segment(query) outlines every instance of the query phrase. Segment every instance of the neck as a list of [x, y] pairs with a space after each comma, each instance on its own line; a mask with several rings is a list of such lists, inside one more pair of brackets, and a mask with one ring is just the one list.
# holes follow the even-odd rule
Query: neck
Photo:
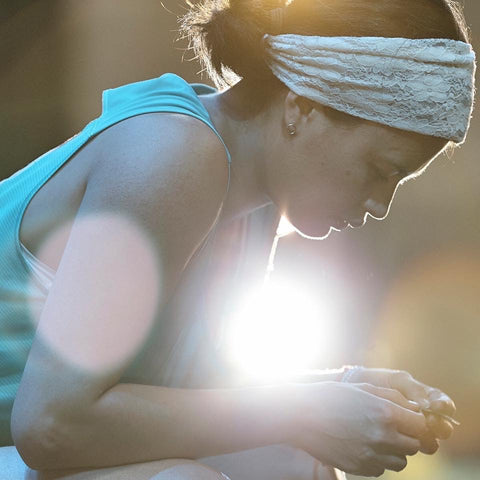
[[240, 81], [233, 87], [223, 92], [199, 96], [199, 99], [207, 110], [216, 129], [223, 139], [231, 155], [230, 186], [222, 211], [221, 222], [225, 222], [244, 215], [271, 202], [265, 190], [264, 174], [265, 140], [268, 136], [266, 131], [268, 123], [265, 115], [261, 114], [253, 118], [248, 118], [245, 111], [245, 103], [246, 93], [244, 87]]

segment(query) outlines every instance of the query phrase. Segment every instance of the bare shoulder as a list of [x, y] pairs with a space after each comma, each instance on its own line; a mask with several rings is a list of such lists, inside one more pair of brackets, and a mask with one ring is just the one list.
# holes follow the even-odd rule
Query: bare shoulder
[[140, 223], [155, 239], [175, 265], [174, 270], [187, 261], [212, 227], [219, 211], [227, 188], [228, 178], [228, 161], [224, 145], [210, 127], [195, 118], [179, 114], [145, 114], [127, 120], [116, 125], [105, 132], [97, 147], [98, 160], [88, 179], [85, 203], [91, 202], [91, 209], [116, 210]]
[[107, 174], [109, 178], [114, 171], [120, 178], [130, 178], [135, 176], [149, 184], [147, 179], [156, 180], [155, 185], [166, 186], [180, 179], [191, 181], [191, 185], [200, 188], [207, 182], [209, 191], [218, 183], [219, 188], [225, 187], [228, 176], [228, 170], [226, 153], [222, 143], [215, 133], [202, 121], [186, 115], [171, 113], [154, 113], [136, 116], [116, 124], [103, 133], [97, 149], [98, 161], [93, 169], [89, 181]]

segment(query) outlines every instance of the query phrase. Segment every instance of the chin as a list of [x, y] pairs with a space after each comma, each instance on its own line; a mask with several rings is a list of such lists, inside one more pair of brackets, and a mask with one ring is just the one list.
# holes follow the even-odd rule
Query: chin
[[329, 236], [332, 231], [337, 231], [336, 229], [328, 225], [323, 224], [322, 226], [318, 225], [319, 226], [309, 225], [292, 225], [298, 234], [303, 237], [308, 239], [315, 240], [324, 240]]

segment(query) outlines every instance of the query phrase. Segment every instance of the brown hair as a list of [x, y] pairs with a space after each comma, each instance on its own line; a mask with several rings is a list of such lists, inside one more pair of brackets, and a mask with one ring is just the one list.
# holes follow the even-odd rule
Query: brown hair
[[[189, 45], [218, 88], [234, 85], [240, 76], [252, 85], [256, 97], [266, 100], [270, 94], [282, 86], [265, 64], [262, 38], [265, 33], [274, 34], [291, 33], [305, 35], [334, 36], [368, 36], [418, 38], [446, 38], [468, 42], [469, 36], [462, 10], [458, 3], [452, 0], [265, 0], [202, 0], [200, 4], [192, 5], [189, 12], [180, 19], [180, 32], [191, 41]], [[276, 30], [271, 19], [270, 10], [285, 6], [283, 28]]]

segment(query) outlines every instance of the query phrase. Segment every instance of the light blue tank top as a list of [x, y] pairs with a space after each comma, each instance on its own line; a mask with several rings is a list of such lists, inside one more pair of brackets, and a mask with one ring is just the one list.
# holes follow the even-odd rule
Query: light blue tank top
[[101, 116], [92, 121], [79, 133], [64, 143], [46, 153], [7, 179], [0, 182], [0, 446], [13, 445], [10, 429], [10, 418], [14, 400], [35, 333], [33, 314], [36, 299], [46, 295], [31, 283], [31, 267], [20, 242], [19, 235], [20, 224], [27, 206], [30, 201], [37, 192], [63, 164], [67, 161], [91, 138], [116, 123], [133, 116], [146, 113], [161, 112], [179, 113], [195, 117], [210, 127], [220, 139], [225, 147], [227, 160], [230, 166], [231, 156], [223, 140], [215, 128], [206, 110], [197, 95], [217, 92], [214, 88], [201, 84], [190, 84], [175, 74], [167, 73], [157, 78], [134, 83], [104, 91]]

